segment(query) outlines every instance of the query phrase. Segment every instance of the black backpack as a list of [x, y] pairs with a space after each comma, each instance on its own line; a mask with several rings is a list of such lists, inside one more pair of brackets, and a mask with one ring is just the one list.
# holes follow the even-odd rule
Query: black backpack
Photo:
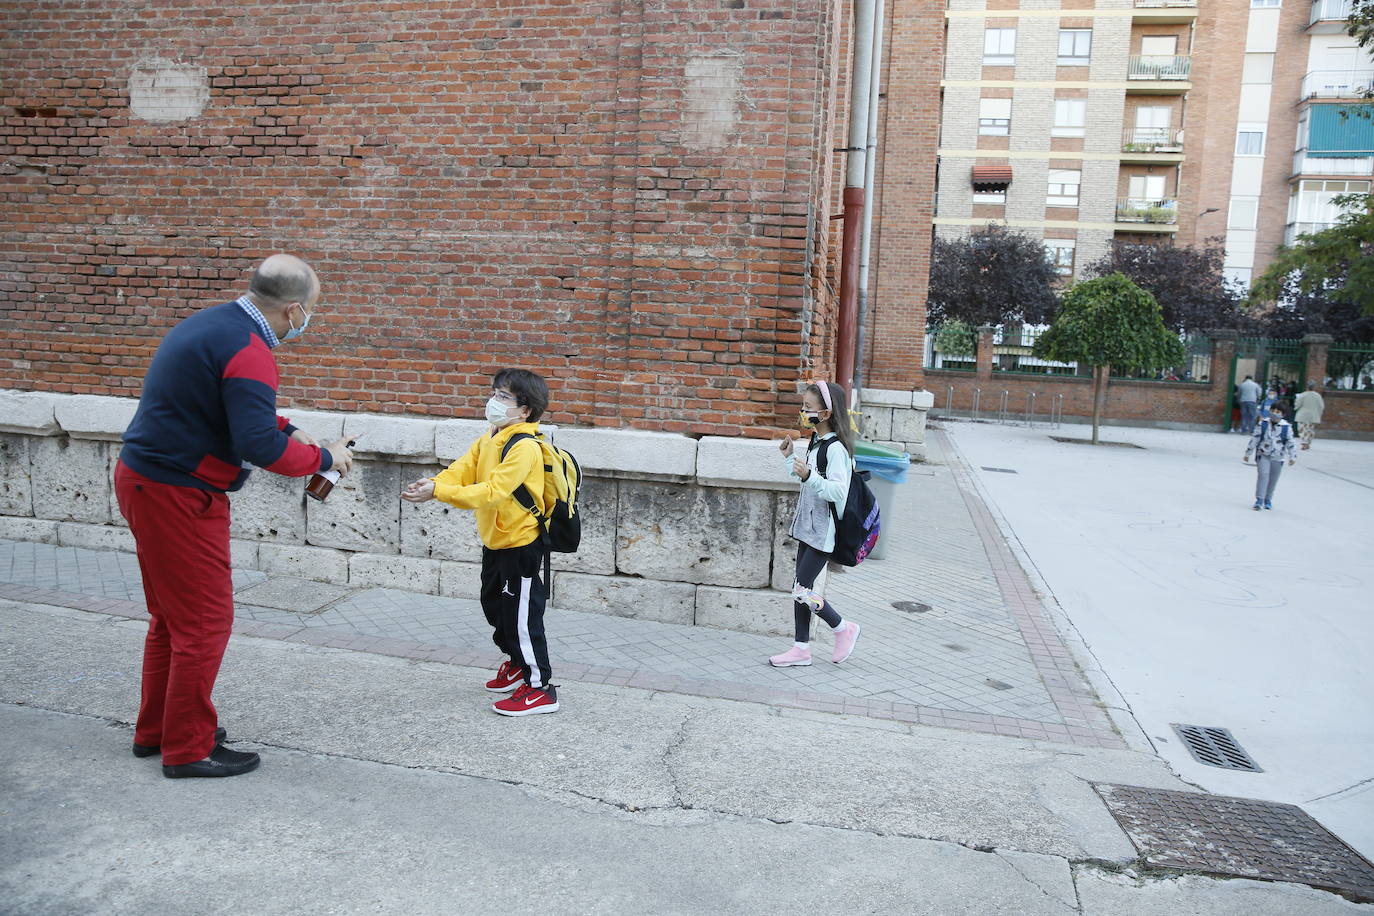
[[519, 504], [536, 517], [542, 528], [541, 538], [548, 551], [571, 553], [579, 548], [581, 532], [581, 519], [577, 504], [582, 477], [579, 464], [570, 452], [555, 447], [541, 436], [518, 432], [509, 438], [502, 449], [501, 458], [503, 462], [514, 444], [524, 439], [532, 439], [539, 445], [543, 454], [544, 486], [544, 506], [536, 506], [530, 491], [522, 483], [512, 494]]
[[[830, 503], [830, 511], [835, 523], [834, 548], [829, 558], [842, 566], [854, 567], [862, 562], [877, 543], [881, 528], [878, 503], [867, 483], [871, 476], [869, 471], [861, 471], [856, 468], [852, 474], [844, 515], [838, 515], [834, 502]], [[824, 477], [826, 472], [828, 448], [837, 439], [821, 445], [817, 460], [817, 470]]]

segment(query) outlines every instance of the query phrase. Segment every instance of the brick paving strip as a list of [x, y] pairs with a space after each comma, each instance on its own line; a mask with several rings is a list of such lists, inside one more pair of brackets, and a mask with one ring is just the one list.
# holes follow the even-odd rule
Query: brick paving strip
[[1006, 539], [979, 493], [970, 467], [951, 438], [941, 430], [930, 430], [928, 434], [939, 440], [979, 536], [989, 557], [1006, 607], [1020, 629], [1023, 640], [1041, 677], [1072, 735], [1096, 739], [1094, 743], [1106, 747], [1126, 747], [1125, 743], [1116, 732], [1106, 711], [1090, 688], [1069, 649], [1065, 646], [1025, 573], [1007, 545]]
[[[747, 679], [750, 671], [794, 677], [792, 684], [812, 680], [835, 690], [861, 691], [855, 684], [839, 685], [825, 663], [813, 669], [767, 669], [754, 644], [733, 647], [734, 658], [702, 674], [564, 661], [557, 664], [559, 680], [592, 682], [792, 708], [840, 713], [1085, 746], [1124, 747], [1060, 638], [976, 489], [974, 477], [948, 437], [935, 433], [977, 537], [967, 535], [945, 555], [932, 557], [938, 536], [917, 546], [927, 563], [919, 570], [913, 553], [874, 563], [873, 572], [836, 586], [851, 600], [863, 595], [862, 613], [876, 633], [902, 615], [880, 610], [893, 593], [905, 594], [919, 582], [936, 591], [934, 600], [951, 608], [951, 616], [973, 614], [975, 621], [957, 621], [964, 638], [983, 635], [989, 645], [1007, 646], [1020, 653], [1023, 639], [1032, 669], [1021, 662], [1025, 674], [1042, 679], [1044, 701], [1030, 704], [1050, 715], [1050, 701], [1060, 722], [988, 712], [986, 695], [965, 694], [966, 710], [882, 697], [882, 693], [912, 692], [912, 684], [859, 696], [745, 682], [710, 675], [717, 672]], [[495, 649], [470, 645], [484, 642], [479, 618], [461, 633], [450, 626], [447, 637], [464, 645], [444, 645], [446, 632], [424, 624], [422, 603], [446, 600], [410, 593], [370, 591], [339, 603], [319, 617], [241, 606], [233, 631], [242, 635], [484, 669], [493, 668], [501, 660]], [[138, 619], [148, 618], [135, 581], [120, 582], [108, 556], [76, 550], [75, 564], [98, 568], [103, 575], [81, 586], [104, 596], [10, 582], [0, 583], [0, 597]], [[567, 617], [608, 631], [599, 653], [631, 658], [646, 650], [662, 652], [653, 641], [659, 629], [674, 631], [667, 639], [702, 639], [699, 651], [708, 655], [722, 646], [722, 640], [751, 641], [765, 638], [701, 628], [687, 628], [567, 612]], [[996, 658], [982, 655], [944, 681], [906, 674], [909, 681], [928, 681], [929, 693], [958, 701], [969, 680], [979, 680]], [[909, 631], [906, 647], [873, 645], [872, 655], [888, 651], [888, 662], [910, 656], [918, 667], [933, 657], [914, 655], [921, 639], [942, 639], [949, 631], [930, 620], [929, 629]], [[994, 578], [999, 596], [978, 596], [973, 566], [959, 563], [975, 563]], [[988, 618], [987, 599], [1006, 606], [991, 609], [1010, 616], [1007, 624]], [[628, 651], [612, 652], [605, 647], [627, 638], [636, 642]], [[13, 544], [17, 547], [73, 552], [68, 548]], [[261, 573], [238, 572], [238, 578], [261, 582]], [[635, 627], [635, 636], [616, 632], [617, 627]], [[396, 638], [412, 624], [411, 638]], [[891, 667], [877, 674], [878, 679], [891, 676]], [[596, 656], [595, 646], [579, 654]], [[894, 625], [912, 627], [906, 618]], [[359, 632], [369, 626], [384, 632]], [[46, 582], [72, 581], [54, 576]], [[749, 668], [739, 669], [741, 655]]]

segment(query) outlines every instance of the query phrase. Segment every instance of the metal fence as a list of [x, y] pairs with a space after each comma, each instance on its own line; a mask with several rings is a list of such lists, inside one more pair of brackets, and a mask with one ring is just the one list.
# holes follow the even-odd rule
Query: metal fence
[[1374, 343], [1345, 343], [1331, 345], [1328, 349], [1325, 387], [1337, 390], [1354, 390], [1374, 392]]
[[1183, 361], [1177, 365], [1156, 370], [1146, 371], [1113, 368], [1111, 378], [1156, 382], [1172, 382], [1209, 384], [1212, 371], [1212, 353], [1213, 345], [1211, 339], [1205, 335], [1197, 334], [1189, 334], [1182, 337], [1185, 353]]
[[1077, 364], [1048, 360], [1035, 356], [1034, 349], [1037, 340], [1049, 329], [1043, 326], [1010, 325], [998, 327], [994, 333], [992, 371], [999, 372], [1039, 375], [1064, 375], [1071, 376], [1079, 374]]

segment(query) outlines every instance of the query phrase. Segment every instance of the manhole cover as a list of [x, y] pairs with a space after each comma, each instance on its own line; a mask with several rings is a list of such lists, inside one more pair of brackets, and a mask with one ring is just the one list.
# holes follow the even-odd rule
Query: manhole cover
[[998, 690], [1009, 690], [1013, 689], [1013, 685], [995, 679], [989, 678], [983, 683], [992, 688]]
[[909, 613], [928, 613], [931, 609], [931, 605], [913, 601], [896, 601], [891, 603], [891, 606], [897, 610]]
[[980, 468], [986, 471], [1013, 474], [1019, 473], [1016, 470], [1003, 468], [983, 466]]
[[1173, 724], [1173, 728], [1195, 760], [1206, 765], [1229, 769], [1253, 772], [1263, 772], [1261, 768], [1252, 760], [1227, 729], [1214, 727]]
[[1242, 798], [1098, 783], [1094, 787], [1142, 857], [1150, 865], [1265, 880], [1300, 883], [1343, 893], [1365, 901], [1374, 901], [1374, 866], [1296, 806]]

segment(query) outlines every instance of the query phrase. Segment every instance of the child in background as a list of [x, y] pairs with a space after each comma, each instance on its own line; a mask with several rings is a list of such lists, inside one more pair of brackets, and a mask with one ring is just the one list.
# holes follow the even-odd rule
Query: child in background
[[[804, 456], [795, 456], [793, 440], [789, 437], [778, 444], [790, 475], [802, 483], [790, 535], [799, 541], [793, 594], [794, 604], [795, 642], [791, 649], [768, 660], [775, 667], [804, 666], [812, 664], [809, 644], [812, 613], [820, 617], [836, 634], [832, 662], [841, 663], [850, 656], [861, 629], [857, 623], [844, 620], [815, 588], [834, 548], [836, 514], [843, 514], [853, 471], [851, 431], [844, 415], [845, 393], [841, 387], [829, 382], [814, 382], [803, 393], [802, 424], [813, 430]], [[823, 477], [817, 468], [820, 451], [826, 451], [826, 472]]]
[[475, 510], [478, 531], [483, 543], [480, 600], [488, 623], [493, 627], [493, 641], [508, 657], [485, 687], [492, 692], [514, 692], [511, 697], [495, 702], [492, 710], [507, 717], [556, 712], [560, 706], [552, 683], [543, 620], [548, 585], [539, 576], [545, 553], [541, 521], [519, 504], [513, 493], [524, 485], [536, 506], [543, 504], [544, 476], [542, 447], [533, 439], [521, 439], [502, 457], [503, 446], [518, 433], [539, 436], [537, 421], [548, 406], [549, 393], [543, 378], [525, 369], [503, 369], [496, 374], [485, 414], [491, 428], [473, 444], [465, 455], [435, 477], [411, 482], [401, 494], [406, 501], [418, 503], [436, 498], [456, 507]]
[[1254, 455], [1257, 472], [1257, 480], [1253, 510], [1272, 510], [1272, 498], [1285, 458], [1290, 466], [1295, 463], [1296, 451], [1291, 426], [1283, 416], [1280, 406], [1276, 402], [1256, 425], [1243, 459], [1247, 464]]

